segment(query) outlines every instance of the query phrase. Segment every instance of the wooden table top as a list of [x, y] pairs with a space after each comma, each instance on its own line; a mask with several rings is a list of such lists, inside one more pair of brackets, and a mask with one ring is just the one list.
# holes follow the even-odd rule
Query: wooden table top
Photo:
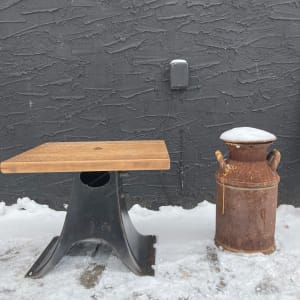
[[142, 141], [106, 141], [84, 142], [52, 142], [43, 144], [20, 154], [2, 162], [0, 168], [2, 173], [37, 173], [60, 172], [104, 171], [119, 171], [142, 170], [161, 170], [170, 168], [170, 159], [166, 145], [163, 140], [144, 140]]

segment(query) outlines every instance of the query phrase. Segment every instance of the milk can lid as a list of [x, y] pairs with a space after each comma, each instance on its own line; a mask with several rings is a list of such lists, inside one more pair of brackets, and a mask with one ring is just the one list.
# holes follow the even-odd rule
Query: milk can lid
[[276, 136], [271, 133], [264, 130], [259, 129], [250, 127], [238, 127], [231, 129], [221, 134], [220, 139], [226, 142], [241, 143], [265, 143], [274, 141], [277, 139]]

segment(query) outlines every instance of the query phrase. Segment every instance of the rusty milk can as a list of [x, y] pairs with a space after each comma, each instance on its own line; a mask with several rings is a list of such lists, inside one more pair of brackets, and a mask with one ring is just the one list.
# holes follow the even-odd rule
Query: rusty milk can
[[215, 241], [216, 245], [221, 246], [225, 249], [236, 252], [245, 252], [249, 253], [253, 252], [272, 253], [275, 249], [275, 241], [274, 239], [277, 203], [278, 185], [280, 179], [276, 171], [281, 157], [280, 152], [274, 149], [267, 156], [267, 150], [271, 143], [277, 138], [272, 134], [262, 130], [249, 127], [240, 127], [224, 132], [220, 137], [225, 143], [229, 150], [229, 155], [228, 159], [224, 159], [221, 151], [216, 151], [216, 156], [220, 166], [219, 170], [215, 173], [216, 181], [216, 226]]

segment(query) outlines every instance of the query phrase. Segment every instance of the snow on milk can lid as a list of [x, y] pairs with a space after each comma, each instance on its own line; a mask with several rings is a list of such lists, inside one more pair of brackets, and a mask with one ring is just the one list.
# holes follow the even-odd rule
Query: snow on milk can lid
[[220, 139], [226, 142], [241, 143], [265, 143], [274, 141], [277, 139], [276, 136], [271, 133], [264, 130], [259, 129], [250, 127], [238, 127], [231, 129], [221, 134]]

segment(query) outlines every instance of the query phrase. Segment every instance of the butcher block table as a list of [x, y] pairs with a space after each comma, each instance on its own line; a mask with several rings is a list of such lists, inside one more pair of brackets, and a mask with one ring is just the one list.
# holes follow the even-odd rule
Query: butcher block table
[[61, 235], [53, 239], [28, 272], [26, 277], [37, 278], [42, 277], [56, 265], [72, 246], [81, 241], [87, 240], [108, 243], [127, 267], [138, 275], [153, 275], [154, 271], [152, 267], [155, 263], [155, 250], [153, 245], [156, 241], [156, 237], [151, 235], [145, 236], [137, 232], [129, 217], [122, 189], [122, 179], [127, 171], [152, 170], [166, 170], [170, 168], [170, 161], [168, 152], [165, 142], [161, 140], [145, 140], [141, 141], [106, 141], [84, 142], [52, 142], [43, 144], [2, 162], [0, 168], [2, 173], [38, 173], [61, 172], [76, 172], [73, 184], [70, 202]]

